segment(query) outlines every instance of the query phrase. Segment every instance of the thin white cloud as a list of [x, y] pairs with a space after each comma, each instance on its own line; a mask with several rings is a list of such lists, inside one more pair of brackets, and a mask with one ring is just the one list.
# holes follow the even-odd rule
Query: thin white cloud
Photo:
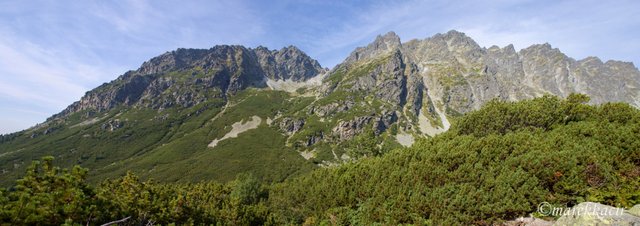
[[150, 25], [151, 22], [159, 16], [157, 11], [146, 1], [142, 0], [125, 0], [127, 1], [111, 2], [96, 2], [92, 7], [95, 16], [102, 19], [116, 28], [117, 31], [125, 34], [130, 33], [137, 33], [145, 30], [144, 27]]
[[512, 44], [517, 49], [525, 48], [533, 44], [541, 44], [547, 41], [539, 39], [546, 30], [545, 25], [534, 19], [519, 22], [517, 28], [510, 28], [499, 25], [492, 24], [466, 25], [457, 25], [456, 29], [466, 33], [467, 35], [471, 37], [481, 46], [488, 47], [495, 45], [502, 47]]
[[[7, 43], [4, 39], [0, 39], [0, 72], [5, 75], [12, 75], [10, 76], [1, 76], [0, 80], [4, 86], [0, 93], [22, 99], [47, 102], [50, 104], [58, 105], [62, 103], [59, 98], [50, 98], [61, 94], [70, 93], [77, 94], [82, 93], [85, 88], [78, 84], [71, 81], [67, 69], [57, 68], [50, 53], [49, 53], [30, 43], [19, 44], [13, 43]], [[34, 86], [46, 88], [49, 90], [33, 90]]]
[[[18, 121], [19, 118], [15, 117], [10, 118], [12, 119], [4, 118], [0, 118], [0, 124], [2, 125], [0, 128], [0, 134], [7, 134], [21, 130], [25, 129], [25, 127], [23, 121], [25, 121], [26, 120], [22, 120]], [[29, 121], [32, 122], [31, 126], [36, 125], [32, 123], [36, 123], [38, 122], [35, 122]]]
[[[42, 122], [44, 118], [51, 116], [49, 114], [44, 112], [35, 110], [31, 110], [32, 106], [22, 106], [20, 107], [11, 107], [4, 109], [0, 112], [0, 134], [5, 134], [13, 132], [30, 127]], [[16, 106], [21, 104], [15, 103]]]
[[[311, 52], [315, 55], [319, 55], [323, 62], [337, 63], [346, 57], [346, 50], [372, 42], [376, 35], [395, 30], [404, 41], [416, 38], [421, 39], [453, 29], [464, 32], [475, 40], [482, 46], [488, 47], [492, 45], [505, 46], [512, 43], [518, 49], [547, 42], [560, 49], [571, 57], [580, 58], [595, 54], [605, 59], [615, 59], [630, 60], [640, 63], [637, 54], [640, 38], [638, 32], [640, 25], [640, 2], [634, 1], [597, 1], [591, 0], [578, 3], [571, 1], [542, 2], [529, 0], [515, 1], [463, 1], [459, 2], [441, 1], [410, 1], [381, 2], [359, 11], [343, 24], [333, 25], [336, 29], [311, 41], [318, 44], [311, 47]], [[332, 54], [337, 51], [343, 52], [343, 56]], [[618, 39], [624, 41], [612, 41]]]
[[[90, 88], [87, 84], [94, 84], [99, 80], [109, 76], [105, 74], [113, 73], [113, 69], [103, 68], [99, 65], [90, 65], [69, 53], [60, 53], [61, 50], [47, 49], [35, 44], [6, 36], [2, 36], [0, 40], [0, 96], [0, 103], [3, 107], [2, 113], [3, 117], [15, 122], [2, 125], [2, 132], [15, 131], [16, 126], [23, 129], [34, 125], [33, 122], [41, 122], [49, 116], [60, 111], [73, 102], [77, 100]], [[13, 106], [19, 103], [30, 108], [20, 108], [19, 112]], [[25, 119], [25, 116], [30, 116], [30, 119]]]

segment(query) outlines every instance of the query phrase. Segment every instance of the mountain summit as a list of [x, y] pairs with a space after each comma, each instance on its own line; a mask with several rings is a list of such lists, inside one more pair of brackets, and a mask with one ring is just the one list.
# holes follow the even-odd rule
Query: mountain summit
[[88, 92], [80, 100], [41, 124], [30, 129], [2, 137], [0, 144], [0, 169], [6, 184], [24, 171], [25, 163], [44, 155], [52, 155], [64, 166], [78, 164], [92, 169], [92, 181], [107, 178], [132, 170], [143, 176], [166, 181], [230, 180], [239, 172], [250, 172], [267, 181], [278, 181], [320, 166], [328, 166], [382, 153], [402, 145], [409, 146], [418, 138], [434, 136], [448, 129], [452, 119], [479, 108], [492, 99], [517, 101], [549, 94], [564, 97], [572, 93], [589, 94], [592, 103], [623, 102], [640, 107], [640, 73], [634, 64], [616, 61], [603, 62], [596, 57], [574, 60], [548, 44], [536, 45], [517, 51], [512, 46], [483, 48], [462, 32], [450, 31], [426, 39], [404, 42], [393, 32], [379, 36], [369, 45], [357, 48], [340, 64], [328, 71], [294, 45], [274, 51], [264, 47], [250, 48], [224, 45], [206, 49], [180, 49], [163, 54], [146, 62], [138, 69], [125, 74]]
[[111, 82], [103, 85], [87, 93], [80, 101], [73, 104], [56, 117], [61, 118], [80, 111], [99, 112], [107, 111], [118, 106], [137, 106], [158, 109], [162, 109], [178, 105], [184, 107], [190, 107], [205, 101], [210, 98], [222, 98], [249, 87], [265, 88], [267, 79], [280, 80], [306, 81], [323, 71], [318, 62], [312, 59], [299, 49], [292, 46], [278, 50], [269, 50], [263, 47], [252, 49], [239, 46], [216, 46], [208, 50], [198, 49], [180, 49], [163, 54], [143, 63], [139, 69], [128, 72]]

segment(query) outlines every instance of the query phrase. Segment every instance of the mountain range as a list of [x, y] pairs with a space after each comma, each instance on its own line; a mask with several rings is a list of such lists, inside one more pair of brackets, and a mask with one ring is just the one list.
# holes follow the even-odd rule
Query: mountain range
[[121, 175], [130, 170], [144, 177], [162, 181], [232, 180], [237, 173], [250, 172], [265, 181], [279, 181], [321, 167], [327, 167], [382, 154], [402, 146], [410, 146], [418, 139], [435, 136], [447, 130], [459, 116], [479, 108], [493, 99], [515, 101], [534, 98], [547, 94], [565, 97], [574, 92], [589, 95], [592, 104], [623, 102], [640, 108], [640, 72], [632, 63], [616, 61], [603, 62], [595, 56], [576, 61], [548, 44], [533, 45], [517, 52], [513, 46], [483, 48], [462, 32], [450, 31], [424, 39], [404, 42], [393, 32], [378, 36], [372, 43], [355, 49], [344, 61], [331, 69], [325, 68], [298, 48], [291, 46], [277, 50], [221, 45], [208, 49], [177, 49], [144, 62], [137, 70], [130, 71], [88, 92], [79, 100], [40, 124], [26, 130], [0, 137], [0, 183], [8, 184], [18, 178], [31, 161], [46, 155], [54, 156], [57, 163], [63, 166], [80, 165], [91, 169], [90, 180], [95, 182]]

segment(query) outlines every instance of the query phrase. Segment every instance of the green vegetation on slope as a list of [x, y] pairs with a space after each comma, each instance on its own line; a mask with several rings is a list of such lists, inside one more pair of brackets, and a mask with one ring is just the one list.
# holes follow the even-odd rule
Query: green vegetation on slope
[[322, 222], [344, 224], [371, 224], [375, 222], [391, 224], [411, 223], [457, 224], [464, 223], [483, 224], [523, 216], [533, 212], [539, 203], [545, 201], [555, 204], [570, 205], [587, 200], [628, 207], [640, 203], [640, 130], [640, 112], [625, 104], [607, 104], [597, 107], [582, 104], [584, 96], [574, 95], [565, 100], [548, 96], [518, 103], [492, 102], [480, 110], [464, 116], [447, 132], [432, 139], [420, 141], [411, 148], [397, 150], [378, 158], [371, 158], [334, 168], [317, 170], [310, 174], [276, 185], [271, 191], [269, 198], [274, 216], [281, 222], [298, 223]]
[[[27, 133], [16, 136], [7, 136], [0, 145], [0, 184], [9, 185], [23, 174], [29, 162], [47, 155], [56, 157], [55, 164], [65, 167], [77, 165], [91, 169], [87, 179], [91, 182], [97, 183], [105, 179], [122, 176], [128, 171], [134, 171], [143, 178], [151, 178], [166, 182], [192, 182], [206, 180], [225, 182], [233, 179], [237, 173], [250, 172], [264, 181], [281, 181], [290, 176], [309, 171], [316, 167], [312, 163], [304, 160], [293, 148], [285, 146], [286, 138], [274, 127], [268, 127], [265, 122], [268, 117], [272, 118], [279, 112], [285, 112], [309, 102], [308, 98], [291, 98], [287, 92], [277, 91], [247, 89], [226, 100], [214, 98], [194, 106], [187, 108], [176, 106], [164, 109], [134, 108], [119, 107], [107, 112], [87, 117], [85, 112], [75, 113], [60, 124], [60, 128], [46, 134], [38, 129], [28, 132], [40, 135], [32, 137]], [[253, 116], [261, 117], [262, 123], [259, 128], [241, 134], [237, 137], [223, 141], [215, 148], [206, 147], [213, 139], [220, 138], [230, 131], [233, 123], [249, 119]], [[111, 124], [120, 126], [111, 130]]]
[[[389, 224], [490, 224], [534, 213], [540, 202], [571, 206], [584, 201], [595, 201], [611, 205], [629, 207], [640, 203], [640, 112], [626, 104], [613, 103], [596, 106], [586, 105], [587, 97], [573, 94], [565, 100], [549, 96], [513, 103], [494, 101], [477, 111], [469, 113], [456, 121], [449, 131], [433, 138], [420, 140], [411, 148], [397, 149], [380, 157], [371, 157], [336, 167], [324, 168], [279, 183], [263, 184], [257, 178], [241, 174], [237, 179], [224, 184], [205, 182], [194, 184], [161, 184], [140, 181], [135, 175], [128, 174], [119, 179], [106, 181], [94, 189], [85, 183], [86, 170], [77, 167], [66, 173], [54, 168], [47, 157], [42, 165], [34, 164], [16, 187], [0, 191], [0, 221], [13, 224], [64, 223], [100, 223], [129, 217], [128, 224], [139, 224], [151, 221], [157, 223], [262, 224], [344, 224], [367, 225], [376, 223]], [[362, 144], [369, 153], [377, 151], [367, 146], [369, 135], [364, 135], [347, 148], [357, 148]]]
[[[104, 168], [106, 177], [100, 179], [112, 178], [125, 173], [129, 170], [137, 173], [144, 178], [152, 178], [166, 182], [192, 182], [206, 180], [225, 182], [233, 179], [237, 173], [250, 172], [265, 182], [281, 181], [292, 175], [312, 170], [315, 166], [310, 162], [305, 161], [294, 149], [285, 146], [286, 138], [279, 131], [266, 125], [266, 119], [287, 108], [288, 100], [288, 94], [280, 91], [256, 90], [249, 89], [242, 92], [230, 99], [224, 111], [214, 116], [208, 117], [206, 122], [200, 127], [187, 132], [183, 136], [173, 139], [141, 157], [127, 160]], [[229, 132], [233, 123], [249, 119], [253, 116], [261, 117], [262, 123], [258, 128], [241, 133], [238, 137], [221, 141], [215, 148], [206, 147], [213, 139], [220, 138]]]
[[[27, 134], [8, 142], [0, 144], [0, 150], [6, 151], [2, 157], [2, 168], [8, 171], [5, 178], [16, 178], [20, 176], [25, 168], [31, 160], [36, 160], [45, 155], [56, 156], [56, 164], [68, 167], [78, 164], [91, 169], [90, 177], [96, 181], [109, 177], [109, 175], [102, 175], [100, 169], [106, 166], [138, 158], [156, 149], [162, 144], [180, 137], [194, 129], [200, 127], [221, 110], [221, 101], [217, 99], [187, 109], [173, 108], [167, 109], [161, 112], [149, 109], [123, 109], [117, 108], [111, 111], [95, 117], [97, 120], [93, 124], [79, 125], [82, 120], [63, 124], [62, 128], [46, 135], [42, 135], [32, 138]], [[111, 130], [108, 125], [117, 124], [119, 128]], [[2, 183], [6, 184], [11, 182], [3, 178]]]

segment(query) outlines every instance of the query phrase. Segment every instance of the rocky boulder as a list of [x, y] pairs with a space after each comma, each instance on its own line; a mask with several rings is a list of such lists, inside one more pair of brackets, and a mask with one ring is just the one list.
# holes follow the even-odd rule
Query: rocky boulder
[[315, 106], [310, 108], [308, 112], [310, 114], [314, 114], [320, 117], [323, 117], [332, 115], [340, 112], [344, 112], [354, 107], [355, 103], [354, 101], [350, 100], [343, 100], [341, 101], [335, 102], [320, 106]]
[[333, 134], [341, 141], [343, 141], [351, 139], [358, 134], [363, 131], [365, 126], [375, 118], [372, 116], [362, 116], [349, 121], [340, 121], [337, 126], [333, 128]]
[[121, 120], [117, 119], [112, 119], [114, 120], [109, 120], [109, 121], [104, 123], [101, 125], [101, 129], [104, 130], [112, 132], [122, 127], [124, 124]]
[[291, 135], [302, 129], [304, 125], [305, 121], [304, 119], [295, 119], [288, 117], [282, 119], [278, 125], [281, 131], [288, 135]]

